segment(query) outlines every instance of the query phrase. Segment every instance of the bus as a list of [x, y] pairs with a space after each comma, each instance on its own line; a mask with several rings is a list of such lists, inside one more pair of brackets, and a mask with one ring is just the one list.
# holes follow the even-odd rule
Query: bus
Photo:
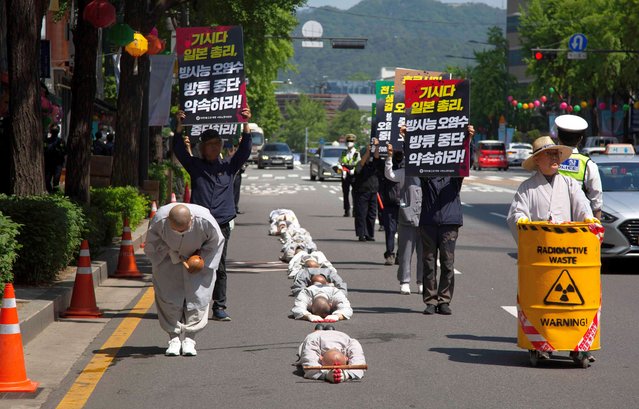
[[265, 143], [265, 139], [263, 130], [255, 123], [249, 123], [250, 133], [251, 131], [252, 145], [251, 154], [249, 160], [250, 162], [257, 163], [258, 155], [259, 151], [261, 150]]

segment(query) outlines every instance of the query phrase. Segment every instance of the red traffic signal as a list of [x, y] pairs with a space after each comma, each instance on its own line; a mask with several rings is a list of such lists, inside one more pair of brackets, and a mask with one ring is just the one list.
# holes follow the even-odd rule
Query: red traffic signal
[[538, 51], [536, 52], [535, 52], [534, 56], [537, 61], [542, 60], [544, 56], [542, 52]]
[[557, 56], [557, 53], [558, 52], [554, 51], [533, 50], [533, 56], [536, 61], [550, 61], [555, 60]]

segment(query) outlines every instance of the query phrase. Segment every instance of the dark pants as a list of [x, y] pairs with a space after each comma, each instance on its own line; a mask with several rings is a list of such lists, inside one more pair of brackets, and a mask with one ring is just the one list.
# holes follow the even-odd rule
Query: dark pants
[[[345, 177], [342, 178], [341, 183], [343, 195], [343, 207], [345, 211], [349, 211], [351, 207], [350, 201], [350, 197], [352, 185], [352, 181], [353, 177], [348, 173]], [[355, 202], [354, 198], [352, 202]], [[354, 191], [353, 194], [354, 197]]]
[[373, 238], [374, 236], [374, 231], [377, 207], [376, 192], [358, 192], [356, 196], [356, 207], [355, 226], [356, 234], [359, 238], [363, 236]]
[[227, 247], [230, 239], [231, 230], [228, 222], [219, 226], [222, 233], [225, 239], [223, 250], [218, 269], [216, 273], [216, 279], [213, 292], [213, 309], [226, 309], [226, 293], [227, 285], [226, 262]]
[[386, 245], [386, 251], [384, 255], [386, 257], [394, 253], [395, 236], [397, 232], [397, 225], [399, 206], [395, 204], [385, 204], [384, 209], [382, 212], [382, 220], [384, 228]]
[[234, 176], [233, 189], [234, 187], [234, 202], [236, 211], [238, 210], [238, 206], [240, 198], [241, 185], [242, 181], [242, 175], [239, 173]]
[[59, 183], [63, 167], [62, 165], [58, 166], [53, 166], [45, 167], [45, 185], [48, 192], [51, 193], [59, 188]]
[[[436, 305], [442, 303], [450, 303], [452, 299], [454, 288], [454, 256], [455, 246], [458, 235], [459, 226], [455, 225], [429, 225], [427, 226], [420, 226], [420, 233], [422, 241], [423, 251], [423, 283], [424, 287], [423, 296], [424, 303]], [[437, 280], [437, 266], [436, 261], [439, 252], [441, 274], [440, 275], [439, 286]]]

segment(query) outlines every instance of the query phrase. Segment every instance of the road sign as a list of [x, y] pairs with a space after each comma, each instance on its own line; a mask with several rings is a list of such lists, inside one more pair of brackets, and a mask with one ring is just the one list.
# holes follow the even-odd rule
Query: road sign
[[585, 52], [568, 52], [567, 55], [567, 59], [572, 60], [585, 60], [587, 57], [587, 53]]
[[574, 52], [583, 52], [586, 48], [588, 43], [587, 38], [584, 34], [579, 33], [571, 36], [569, 40], [569, 49]]

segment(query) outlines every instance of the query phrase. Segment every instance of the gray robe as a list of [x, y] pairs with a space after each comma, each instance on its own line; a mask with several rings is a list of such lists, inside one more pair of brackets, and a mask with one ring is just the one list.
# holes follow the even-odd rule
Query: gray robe
[[296, 296], [305, 288], [312, 285], [311, 279], [312, 275], [323, 275], [331, 285], [344, 291], [344, 294], [347, 295], [347, 285], [334, 269], [325, 267], [323, 268], [304, 268], [299, 271], [295, 278], [293, 285], [291, 286], [292, 294]]
[[[212, 296], [215, 279], [215, 273], [219, 264], [223, 248], [224, 238], [217, 223], [208, 209], [194, 204], [184, 204], [190, 209], [193, 221], [190, 229], [182, 233], [178, 233], [171, 229], [168, 218], [169, 210], [179, 203], [173, 203], [160, 208], [151, 222], [147, 233], [145, 253], [151, 260], [156, 304], [161, 327], [172, 336], [178, 336], [183, 333], [192, 335], [206, 326], [208, 319], [208, 309]], [[200, 250], [200, 255], [204, 260], [205, 266], [201, 271], [191, 274], [182, 266], [182, 260], [192, 255], [196, 250]]]
[[517, 221], [524, 216], [531, 221], [550, 221], [557, 223], [576, 221], [582, 221], [593, 216], [589, 201], [586, 197], [579, 182], [571, 178], [559, 174], [555, 175], [551, 185], [542, 173], [537, 172], [520, 185], [511, 205], [507, 218], [507, 222], [516, 241], [518, 241]]
[[[330, 349], [337, 349], [344, 353], [348, 359], [348, 364], [354, 365], [359, 364], [366, 364], [364, 354], [360, 343], [346, 334], [342, 332], [334, 330], [316, 331], [308, 335], [299, 347], [298, 353], [299, 359], [297, 363], [301, 366], [320, 366], [320, 356]], [[308, 379], [324, 380], [329, 370], [304, 370], [304, 377]], [[364, 370], [342, 370], [348, 379], [361, 379], [364, 374]]]
[[353, 312], [350, 303], [343, 291], [335, 287], [324, 285], [315, 284], [306, 288], [299, 292], [296, 298], [292, 312], [295, 319], [301, 319], [305, 316], [311, 314], [309, 310], [315, 296], [320, 293], [325, 294], [333, 307], [331, 314], [342, 314], [346, 320], [352, 318]]

